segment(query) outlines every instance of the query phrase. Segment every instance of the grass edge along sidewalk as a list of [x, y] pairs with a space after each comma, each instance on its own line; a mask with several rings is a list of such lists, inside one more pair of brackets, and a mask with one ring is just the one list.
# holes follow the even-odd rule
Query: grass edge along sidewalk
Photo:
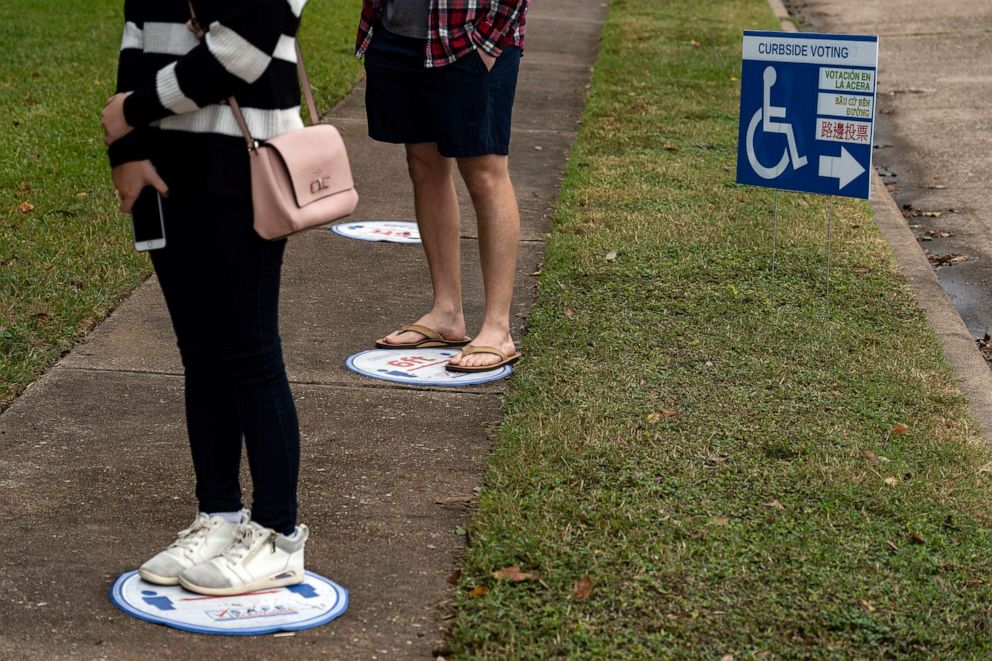
[[[123, 0], [67, 1], [6, 0], [0, 6], [0, 42], [11, 45], [0, 62], [0, 110], [5, 123], [0, 134], [0, 411], [107, 315], [151, 272], [149, 260], [133, 250], [128, 218], [120, 213], [112, 188], [98, 115], [104, 101], [113, 91], [123, 18]], [[359, 0], [310, 4], [304, 14], [301, 38], [320, 108], [328, 108], [345, 96], [360, 76], [361, 67], [353, 55], [354, 34], [361, 4]]]
[[515, 377], [478, 505], [469, 523], [449, 645], [454, 656], [655, 658], [676, 656], [815, 657], [983, 656], [989, 652], [992, 617], [989, 452], [977, 433], [936, 341], [871, 219], [868, 203], [835, 200], [831, 299], [824, 303], [825, 199], [782, 193], [776, 270], [771, 272], [771, 222], [776, 193], [734, 185], [741, 29], [776, 29], [765, 0], [649, 3], [613, 0], [581, 130], [567, 172], [524, 349], [528, 358]]

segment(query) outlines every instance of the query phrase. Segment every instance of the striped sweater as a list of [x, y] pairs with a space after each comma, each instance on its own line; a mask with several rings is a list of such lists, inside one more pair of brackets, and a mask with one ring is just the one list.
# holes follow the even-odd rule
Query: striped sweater
[[248, 161], [243, 139], [233, 113], [223, 100], [232, 95], [237, 97], [253, 136], [263, 140], [303, 125], [300, 116], [300, 91], [296, 68], [295, 37], [306, 0], [193, 0], [199, 23], [208, 31], [202, 42], [185, 27], [190, 15], [187, 0], [126, 0], [124, 29], [118, 69], [117, 92], [131, 92], [124, 104], [125, 119], [135, 130], [109, 147], [111, 165], [150, 158], [170, 187], [196, 191], [243, 195], [249, 182]]

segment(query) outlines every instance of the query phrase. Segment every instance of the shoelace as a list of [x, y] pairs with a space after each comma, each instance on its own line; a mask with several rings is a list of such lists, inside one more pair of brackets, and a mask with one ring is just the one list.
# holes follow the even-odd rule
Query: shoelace
[[236, 530], [233, 539], [223, 553], [224, 558], [234, 563], [238, 563], [249, 553], [257, 538], [261, 537], [262, 532], [249, 525], [239, 525]]
[[196, 546], [200, 544], [213, 527], [204, 519], [197, 519], [190, 527], [178, 532], [176, 541], [171, 546], [176, 548], [180, 548], [187, 553], [192, 554]]

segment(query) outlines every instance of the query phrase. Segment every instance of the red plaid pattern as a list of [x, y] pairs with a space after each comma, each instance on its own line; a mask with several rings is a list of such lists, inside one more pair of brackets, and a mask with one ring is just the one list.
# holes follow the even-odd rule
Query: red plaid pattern
[[[454, 62], [477, 48], [481, 48], [491, 55], [498, 57], [504, 48], [511, 45], [523, 47], [525, 31], [526, 15], [530, 0], [430, 0], [428, 35], [425, 51], [425, 67], [440, 67]], [[364, 54], [372, 38], [373, 26], [380, 20], [385, 0], [364, 0], [356, 43], [356, 54], [359, 58]]]

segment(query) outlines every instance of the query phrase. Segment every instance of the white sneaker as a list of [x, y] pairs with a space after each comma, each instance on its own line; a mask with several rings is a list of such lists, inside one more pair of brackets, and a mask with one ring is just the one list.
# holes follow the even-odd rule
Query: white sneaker
[[[211, 517], [201, 512], [190, 527], [177, 533], [177, 538], [168, 548], [154, 556], [139, 568], [139, 573], [142, 579], [148, 582], [163, 585], [175, 585], [179, 583], [179, 574], [185, 570], [221, 554], [231, 541], [239, 524], [233, 524], [218, 516]], [[251, 518], [248, 510], [241, 510], [242, 522], [247, 522]]]
[[179, 582], [186, 590], [207, 595], [236, 595], [272, 588], [302, 583], [304, 579], [304, 547], [310, 532], [306, 525], [298, 525], [293, 535], [288, 537], [252, 521], [238, 526], [231, 544], [220, 555], [181, 572]]

